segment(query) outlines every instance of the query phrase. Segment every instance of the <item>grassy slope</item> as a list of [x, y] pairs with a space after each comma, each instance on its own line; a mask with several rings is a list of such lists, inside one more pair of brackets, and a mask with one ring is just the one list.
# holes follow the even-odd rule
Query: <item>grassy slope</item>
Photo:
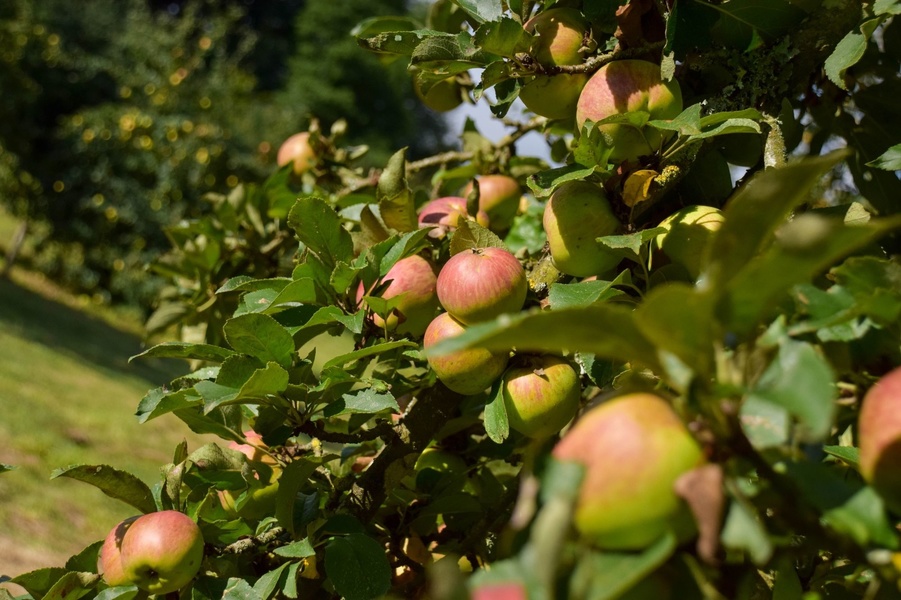
[[78, 303], [39, 279], [14, 271], [14, 281], [0, 280], [0, 462], [19, 466], [17, 470], [0, 475], [0, 574], [14, 575], [37, 567], [62, 565], [66, 558], [104, 536], [118, 520], [135, 512], [131, 508], [107, 497], [89, 485], [63, 478], [48, 480], [53, 469], [73, 464], [106, 464], [135, 473], [151, 486], [159, 479], [159, 467], [170, 461], [175, 444], [187, 437], [190, 450], [207, 441], [191, 433], [181, 421], [169, 415], [140, 426], [132, 414], [144, 393], [183, 371], [179, 363], [126, 362], [142, 348], [133, 323], [127, 324], [132, 332], [76, 308]]

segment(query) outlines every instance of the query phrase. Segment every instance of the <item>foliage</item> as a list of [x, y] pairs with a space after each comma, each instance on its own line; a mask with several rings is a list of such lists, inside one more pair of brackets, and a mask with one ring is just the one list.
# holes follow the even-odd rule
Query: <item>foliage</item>
[[[173, 413], [195, 431], [245, 445], [258, 433], [255, 459], [216, 444], [178, 451], [153, 489], [124, 475], [88, 478], [84, 467], [68, 471], [142, 510], [179, 509], [198, 519], [207, 543], [207, 567], [192, 585], [194, 597], [467, 597], [482, 585], [509, 584], [535, 598], [676, 597], [680, 598], [831, 597], [898, 597], [898, 518], [857, 472], [857, 416], [861, 400], [874, 381], [901, 362], [901, 290], [894, 232], [901, 226], [893, 165], [897, 140], [883, 139], [897, 121], [890, 91], [899, 81], [894, 1], [779, 1], [585, 3], [580, 7], [593, 26], [584, 64], [552, 68], [532, 61], [524, 20], [554, 3], [436, 1], [425, 24], [387, 16], [362, 22], [356, 30], [361, 46], [384, 57], [406, 57], [423, 86], [481, 67], [473, 95], [504, 117], [526, 77], [594, 71], [614, 60], [640, 57], [661, 65], [662, 76], [679, 82], [686, 108], [673, 119], [654, 119], [639, 110], [574, 127], [571, 119], [530, 119], [493, 144], [467, 123], [461, 151], [409, 162], [400, 149], [375, 173], [361, 166], [359, 148], [340, 146], [340, 128], [311, 131], [319, 166], [297, 178], [287, 168], [210, 198], [214, 213], [169, 230], [174, 249], [158, 266], [172, 281], [149, 325], [155, 330], [175, 325], [180, 339], [153, 346], [138, 356], [188, 359], [193, 371], [147, 393], [137, 408], [141, 422]], [[575, 533], [571, 519], [584, 473], [578, 465], [550, 457], [556, 438], [531, 440], [512, 430], [498, 385], [467, 397], [449, 391], [428, 367], [428, 357], [475, 347], [506, 352], [563, 354], [581, 367], [581, 410], [627, 391], [653, 391], [667, 400], [703, 450], [706, 464], [683, 474], [673, 486], [694, 516], [694, 533], [675, 526], [638, 551], [610, 550]], [[530, 289], [523, 311], [476, 324], [424, 353], [420, 340], [375, 327], [371, 314], [389, 315], [396, 303], [378, 296], [382, 277], [401, 258], [418, 253], [442, 265], [460, 250], [507, 245], [528, 272]], [[540, 211], [555, 188], [577, 179], [603, 186], [623, 229], [597, 241], [621, 258], [616, 268], [583, 282], [558, 271], [545, 249]], [[493, 170], [513, 175], [531, 191], [509, 232], [492, 231], [465, 217], [451, 233], [417, 227], [415, 209], [434, 197], [458, 194], [473, 177]], [[655, 247], [663, 219], [695, 203], [722, 208], [723, 219], [699, 256], [697, 279]], [[35, 597], [76, 586], [85, 594], [131, 594], [129, 588], [105, 590], [96, 577], [73, 567], [50, 575], [40, 571], [15, 578]], [[608, 123], [653, 132], [666, 143], [653, 155], [611, 164]], [[514, 154], [516, 141], [535, 129], [544, 133], [561, 167]], [[455, 457], [431, 468], [417, 467], [426, 450]], [[275, 500], [263, 506], [257, 493], [277, 483]], [[480, 191], [467, 194], [467, 214], [477, 214]], [[233, 512], [220, 499], [226, 490], [236, 497]], [[375, 292], [358, 301], [358, 285]]]

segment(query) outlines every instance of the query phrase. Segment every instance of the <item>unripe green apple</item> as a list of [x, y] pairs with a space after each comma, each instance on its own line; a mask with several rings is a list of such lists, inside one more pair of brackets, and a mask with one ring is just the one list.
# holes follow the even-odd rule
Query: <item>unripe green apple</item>
[[123, 569], [121, 558], [121, 544], [126, 532], [134, 521], [138, 519], [140, 515], [123, 520], [117, 524], [108, 534], [104, 540], [98, 555], [98, 572], [102, 577], [105, 583], [110, 587], [131, 585], [132, 581], [127, 577]]
[[[419, 228], [433, 226], [433, 230], [429, 236], [443, 238], [448, 232], [453, 230], [458, 226], [460, 219], [466, 219], [470, 218], [467, 208], [466, 198], [451, 196], [435, 199], [425, 204], [418, 213]], [[487, 213], [480, 209], [476, 217], [476, 222], [484, 227], [489, 227], [490, 221]]]
[[602, 273], [616, 266], [621, 258], [609, 248], [595, 241], [599, 237], [615, 234], [621, 226], [612, 209], [602, 189], [590, 183], [579, 181], [565, 182], [556, 189], [547, 202], [543, 218], [543, 224], [554, 264], [561, 272], [578, 277], [585, 277]]
[[467, 249], [452, 256], [439, 271], [436, 287], [439, 302], [454, 318], [467, 325], [492, 319], [504, 313], [517, 312], [522, 309], [527, 295], [528, 285], [524, 269], [517, 258], [508, 251], [497, 247]]
[[423, 93], [423, 86], [414, 80], [414, 90], [418, 98], [429, 108], [438, 112], [447, 112], [459, 106], [463, 101], [463, 91], [461, 85], [456, 81], [456, 77], [452, 76], [438, 82], [428, 89], [429, 90]]
[[255, 482], [245, 491], [219, 490], [217, 494], [224, 509], [230, 516], [243, 518], [251, 520], [259, 520], [267, 516], [273, 516], [275, 512], [275, 506], [279, 485], [278, 480], [265, 485]]
[[700, 274], [703, 254], [715, 233], [721, 227], [724, 220], [723, 213], [715, 207], [698, 205], [683, 207], [662, 221], [659, 226], [668, 229], [656, 237], [654, 243], [671, 261], [684, 267], [693, 279], [697, 279]]
[[[503, 232], [509, 229], [519, 208], [522, 191], [520, 186], [516, 179], [507, 175], [494, 174], [492, 175], [483, 175], [478, 178], [479, 186], [479, 209], [487, 214], [491, 228], [497, 231]], [[464, 196], [468, 197], [474, 185], [470, 182], [464, 190]]]
[[[443, 355], [427, 355], [428, 362], [440, 381], [449, 389], [462, 395], [473, 395], [481, 392], [492, 385], [495, 380], [503, 374], [509, 358], [509, 352], [494, 352], [481, 348], [475, 347]], [[465, 326], [447, 313], [442, 313], [434, 319], [425, 332], [423, 344], [426, 351], [445, 339], [457, 336], [465, 330]]]
[[581, 397], [581, 387], [578, 373], [569, 362], [561, 357], [552, 355], [520, 356], [515, 359], [516, 365], [508, 368], [503, 377], [502, 392], [510, 427], [528, 437], [539, 439], [551, 437], [560, 431], [575, 416]]
[[862, 403], [858, 419], [858, 439], [860, 472], [863, 477], [879, 494], [894, 513], [901, 513], [901, 366], [891, 371], [879, 379], [867, 392]]
[[[529, 50], [530, 56], [544, 67], [581, 64], [584, 59], [579, 50], [586, 44], [589, 28], [588, 22], [578, 10], [570, 8], [553, 8], [540, 13], [525, 23], [524, 28], [535, 35]], [[529, 109], [539, 115], [554, 119], [570, 118], [574, 115], [579, 96], [588, 79], [587, 74], [574, 74], [561, 73], [552, 75], [537, 75], [526, 82], [520, 92], [520, 98]]]
[[586, 470], [576, 507], [575, 524], [580, 534], [600, 548], [615, 550], [641, 549], [652, 543], [668, 530], [683, 532], [693, 524], [688, 508], [674, 490], [674, 483], [682, 474], [703, 464], [704, 456], [700, 447], [668, 403], [659, 396], [648, 393], [632, 393], [608, 401], [586, 412], [570, 429], [552, 451], [556, 460], [582, 463]]
[[136, 519], [126, 531], [121, 544], [121, 562], [125, 576], [141, 589], [156, 595], [162, 595], [176, 591], [188, 584], [199, 571], [203, 557], [204, 541], [199, 527], [190, 517], [178, 511], [168, 510], [146, 514]]
[[291, 136], [284, 141], [280, 147], [277, 154], [277, 165], [281, 167], [291, 163], [295, 174], [300, 175], [307, 171], [315, 165], [316, 159], [316, 155], [309, 141], [309, 132], [301, 132]]
[[[377, 327], [402, 334], [420, 337], [435, 315], [439, 306], [436, 291], [437, 277], [435, 268], [431, 262], [419, 255], [412, 255], [396, 262], [381, 280], [390, 284], [381, 293], [381, 297], [385, 299], [400, 297], [392, 313], [385, 320], [378, 314], [372, 314], [372, 322]], [[361, 282], [358, 288], [357, 301], [361, 301], [365, 291]]]
[[466, 472], [467, 466], [464, 460], [458, 456], [434, 446], [430, 446], [424, 450], [415, 463], [414, 470], [416, 474], [416, 483], [417, 487], [426, 491], [432, 491], [444, 479], [453, 478]]
[[[664, 82], [661, 77], [661, 69], [657, 64], [632, 59], [611, 62], [599, 69], [589, 80], [582, 91], [577, 106], [576, 118], [579, 129], [589, 119], [596, 122], [611, 116], [628, 112], [641, 111], [649, 113], [651, 119], [673, 119], [682, 112], [682, 98], [679, 84], [674, 80]], [[613, 149], [609, 159], [616, 162], [635, 159], [640, 156], [652, 154], [660, 149], [665, 139], [660, 131], [651, 127], [636, 128], [630, 125], [608, 124], [599, 128], [613, 139]]]

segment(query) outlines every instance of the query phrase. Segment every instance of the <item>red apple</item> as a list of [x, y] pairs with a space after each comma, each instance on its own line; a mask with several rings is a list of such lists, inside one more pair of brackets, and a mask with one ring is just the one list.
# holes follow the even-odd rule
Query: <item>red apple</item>
[[491, 583], [481, 585], [473, 589], [470, 596], [471, 600], [528, 600], [528, 594], [524, 584], [516, 582], [505, 582], [501, 583]]
[[[433, 356], [427, 353], [427, 360], [441, 382], [452, 391], [465, 395], [473, 395], [481, 392], [492, 385], [495, 380], [503, 374], [509, 358], [509, 352], [493, 352], [477, 347], [446, 354]], [[426, 352], [441, 341], [461, 334], [466, 327], [447, 313], [442, 313], [431, 322], [425, 333], [423, 343]]]
[[513, 360], [518, 362], [504, 373], [502, 385], [503, 398], [511, 428], [528, 437], [535, 438], [548, 438], [559, 432], [575, 415], [578, 409], [581, 396], [581, 387], [578, 373], [569, 362], [558, 356], [550, 355], [535, 356], [520, 356]]
[[[583, 89], [578, 101], [576, 116], [578, 127], [582, 127], [586, 120], [598, 121], [611, 116], [628, 112], [643, 111], [650, 114], [650, 119], [673, 119], [682, 112], [682, 99], [680, 87], [675, 80], [663, 82], [660, 67], [656, 64], [639, 60], [619, 60], [607, 64], [597, 71], [589, 80]], [[630, 125], [609, 124], [601, 126], [601, 130], [610, 136], [613, 142], [612, 161], [633, 160], [640, 156], [652, 154], [660, 149], [665, 140], [661, 132], [650, 127], [636, 128]]]
[[454, 318], [466, 324], [490, 320], [502, 314], [521, 310], [525, 301], [528, 285], [524, 269], [517, 258], [503, 248], [490, 247], [464, 250], [451, 257], [440, 270], [437, 281], [437, 293], [440, 303]]
[[700, 447], [666, 400], [651, 393], [632, 393], [608, 401], [588, 411], [570, 429], [552, 451], [556, 460], [582, 463], [586, 470], [574, 516], [576, 528], [584, 537], [602, 549], [621, 550], [641, 549], [652, 543], [668, 530], [681, 534], [693, 530], [693, 521], [687, 507], [674, 490], [674, 483], [682, 474], [703, 464], [704, 456]]
[[861, 475], [880, 495], [894, 512], [901, 513], [901, 366], [883, 376], [867, 392], [862, 403], [858, 419], [858, 432], [859, 462]]
[[572, 181], [563, 184], [556, 189], [547, 202], [543, 218], [543, 224], [548, 240], [551, 256], [555, 265], [561, 272], [578, 277], [586, 277], [599, 274], [616, 266], [622, 258], [609, 248], [597, 242], [596, 238], [615, 234], [621, 227], [602, 189], [588, 182]]
[[[424, 205], [420, 210], [418, 217], [419, 227], [435, 226], [434, 230], [429, 234], [433, 237], [443, 237], [449, 232], [456, 228], [461, 218], [466, 219], [470, 218], [467, 208], [466, 198], [450, 196], [435, 199]], [[476, 217], [476, 222], [484, 227], [488, 227], [490, 222], [488, 215], [480, 209]]]
[[[525, 23], [524, 28], [534, 35], [529, 51], [532, 58], [545, 67], [580, 64], [585, 59], [579, 51], [588, 42], [590, 25], [580, 11], [570, 8], [553, 8], [540, 13]], [[553, 75], [538, 75], [526, 81], [520, 92], [520, 98], [529, 109], [539, 115], [554, 119], [571, 118], [575, 113], [579, 96], [588, 79], [587, 74], [574, 74], [561, 73]]]
[[102, 576], [105, 583], [110, 587], [131, 585], [132, 581], [124, 573], [121, 558], [121, 545], [125, 534], [134, 521], [138, 519], [140, 515], [125, 519], [117, 524], [108, 534], [98, 554], [98, 573]]
[[[514, 178], [507, 175], [493, 174], [495, 175], [483, 175], [478, 178], [480, 195], [479, 200], [479, 209], [487, 214], [491, 228], [502, 233], [509, 229], [519, 208], [522, 192], [520, 185]], [[468, 197], [474, 185], [470, 182], [464, 190], [464, 196]]]
[[276, 459], [264, 450], [269, 448], [263, 441], [260, 434], [252, 430], [243, 431], [244, 436], [250, 444], [242, 444], [235, 441], [229, 442], [228, 448], [242, 453], [247, 457], [248, 461], [266, 464], [272, 466], [278, 465]]
[[121, 544], [121, 563], [125, 576], [141, 589], [156, 595], [162, 595], [176, 591], [188, 584], [199, 571], [203, 557], [204, 542], [201, 530], [191, 518], [179, 511], [167, 510], [144, 515], [135, 520], [126, 531]]
[[[376, 327], [415, 337], [421, 336], [435, 315], [439, 306], [436, 291], [437, 276], [435, 268], [431, 262], [419, 255], [414, 255], [397, 261], [381, 280], [390, 284], [381, 292], [381, 298], [388, 299], [400, 296], [398, 303], [386, 320], [377, 314], [372, 314], [372, 321]], [[362, 281], [357, 292], [357, 301], [361, 300], [364, 294]]]
[[290, 163], [293, 164], [293, 172], [298, 175], [302, 174], [314, 166], [316, 161], [316, 155], [309, 141], [309, 132], [302, 132], [293, 135], [286, 139], [280, 147], [277, 154], [277, 163], [280, 168]]

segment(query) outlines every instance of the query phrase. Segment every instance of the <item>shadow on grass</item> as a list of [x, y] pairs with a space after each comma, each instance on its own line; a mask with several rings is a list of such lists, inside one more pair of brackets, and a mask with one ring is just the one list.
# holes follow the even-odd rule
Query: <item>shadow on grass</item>
[[140, 337], [115, 328], [102, 320], [48, 299], [36, 293], [21, 287], [7, 279], [0, 278], [0, 328], [96, 364], [102, 368], [129, 376], [142, 378], [156, 387], [186, 372], [186, 366], [175, 362], [150, 359], [139, 359], [129, 364], [128, 359], [143, 350]]

